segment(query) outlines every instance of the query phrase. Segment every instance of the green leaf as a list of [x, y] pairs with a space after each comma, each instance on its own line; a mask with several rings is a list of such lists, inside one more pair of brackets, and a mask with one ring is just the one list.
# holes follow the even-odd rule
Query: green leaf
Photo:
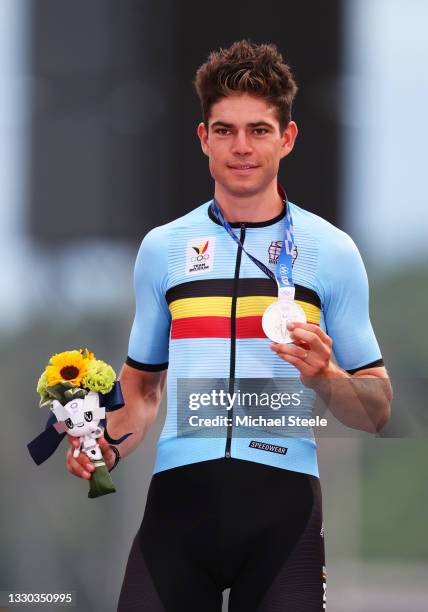
[[88, 394], [88, 390], [78, 387], [73, 387], [68, 389], [64, 391], [64, 396], [67, 401], [69, 401], [75, 398], [82, 399]]
[[[74, 385], [68, 381], [64, 382], [51, 386], [47, 386], [47, 392], [55, 399], [64, 405], [70, 400], [67, 398], [66, 393], [74, 389], [78, 390], [79, 388]], [[70, 399], [71, 399], [75, 396], [71, 396]]]

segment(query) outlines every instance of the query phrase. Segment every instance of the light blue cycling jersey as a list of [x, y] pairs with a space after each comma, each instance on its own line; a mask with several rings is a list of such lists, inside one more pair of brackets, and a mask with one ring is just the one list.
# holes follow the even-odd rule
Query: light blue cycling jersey
[[[257, 430], [249, 430], [247, 437], [234, 435], [234, 426], [210, 432], [209, 428], [186, 437], [177, 434], [177, 380], [198, 378], [227, 379], [231, 390], [235, 390], [237, 381], [250, 378], [299, 378], [299, 371], [268, 349], [272, 342], [264, 334], [261, 323], [263, 312], [277, 297], [277, 285], [254, 264], [219, 223], [212, 211], [211, 200], [168, 224], [153, 229], [145, 236], [138, 253], [135, 268], [136, 313], [130, 337], [127, 364], [141, 370], [158, 371], [168, 368], [167, 389], [167, 417], [158, 444], [154, 473], [183, 465], [224, 457], [243, 459], [318, 476], [316, 444], [312, 435], [302, 437], [258, 436]], [[348, 235], [320, 217], [288, 201], [294, 226], [293, 279], [296, 289], [295, 299], [304, 309], [308, 322], [319, 325], [332, 338], [334, 355], [339, 367], [351, 372], [384, 364], [369, 318], [367, 275], [357, 247]], [[284, 235], [285, 206], [283, 212], [271, 221], [230, 224], [246, 250], [274, 272]]]

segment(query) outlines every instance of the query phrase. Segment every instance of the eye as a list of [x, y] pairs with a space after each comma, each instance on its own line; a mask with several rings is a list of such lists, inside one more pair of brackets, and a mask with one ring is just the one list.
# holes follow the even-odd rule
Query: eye
[[93, 415], [92, 411], [88, 411], [84, 413], [84, 417], [87, 422], [88, 422], [92, 421], [93, 417]]
[[264, 135], [268, 133], [268, 130], [265, 128], [255, 128], [254, 131], [255, 134], [258, 135]]
[[68, 417], [65, 421], [65, 424], [68, 429], [72, 429], [74, 426], [73, 421], [69, 418]]
[[217, 128], [215, 131], [216, 134], [223, 135], [221, 136], [227, 135], [231, 133], [229, 129], [225, 128]]

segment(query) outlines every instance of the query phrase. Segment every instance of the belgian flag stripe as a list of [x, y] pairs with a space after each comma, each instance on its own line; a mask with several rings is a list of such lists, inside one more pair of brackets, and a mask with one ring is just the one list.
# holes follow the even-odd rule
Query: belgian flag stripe
[[[213, 317], [192, 317], [175, 319], [172, 323], [171, 332], [171, 339], [202, 338], [230, 338], [231, 324], [231, 319], [227, 317], [211, 316]], [[238, 339], [247, 338], [267, 338], [262, 327], [262, 316], [247, 316], [236, 319], [236, 336]]]
[[[234, 282], [233, 278], [217, 279], [196, 280], [182, 283], [171, 288], [166, 292], [166, 301], [169, 304], [179, 299], [203, 297], [222, 297], [231, 298], [233, 294]], [[240, 278], [238, 285], [238, 297], [268, 296], [277, 298], [278, 293], [277, 284], [272, 280], [268, 278]], [[313, 290], [301, 285], [296, 284], [296, 300], [300, 300], [317, 307], [321, 309], [321, 302], [317, 293]]]
[[[232, 298], [228, 297], [216, 296], [212, 297], [186, 298], [176, 300], [169, 305], [172, 318], [174, 320], [182, 318], [201, 317], [230, 317], [231, 312]], [[262, 316], [267, 307], [275, 301], [277, 297], [265, 296], [249, 296], [238, 298], [236, 313], [237, 318], [252, 316]], [[307, 318], [309, 322], [319, 323], [320, 319], [320, 310], [316, 307], [300, 300], [295, 300], [304, 310]]]

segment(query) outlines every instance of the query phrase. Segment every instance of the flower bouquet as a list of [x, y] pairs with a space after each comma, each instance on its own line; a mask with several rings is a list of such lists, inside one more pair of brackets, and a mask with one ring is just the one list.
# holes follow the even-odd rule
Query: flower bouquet
[[97, 439], [104, 433], [106, 440], [113, 444], [118, 444], [132, 434], [128, 434], [115, 441], [108, 435], [107, 430], [100, 426], [100, 421], [104, 422], [106, 410], [114, 410], [124, 406], [119, 382], [112, 367], [103, 361], [95, 358], [94, 353], [82, 349], [63, 352], [52, 356], [39, 379], [36, 389], [40, 396], [40, 407], [49, 408], [53, 413], [47, 423], [45, 431], [32, 441], [28, 446], [31, 455], [36, 463], [40, 464], [52, 454], [66, 434], [79, 438], [80, 446], [73, 451], [73, 456], [77, 457], [83, 451], [96, 466], [91, 476], [88, 497], [92, 498], [115, 492], [115, 488], [104, 461]]

